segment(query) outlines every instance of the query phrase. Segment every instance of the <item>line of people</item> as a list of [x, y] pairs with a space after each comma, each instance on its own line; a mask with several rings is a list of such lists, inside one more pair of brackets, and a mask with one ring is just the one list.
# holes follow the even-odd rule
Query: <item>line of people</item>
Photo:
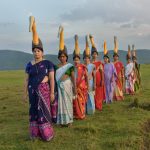
[[[59, 47], [58, 58], [60, 62], [58, 65], [54, 65], [51, 61], [43, 59], [43, 46], [41, 41], [38, 35], [36, 28], [35, 18], [31, 15], [30, 20], [29, 32], [32, 32], [33, 39], [32, 42], [32, 51], [34, 56], [34, 60], [29, 62], [26, 67], [26, 77], [24, 87], [24, 100], [27, 100], [27, 95], [28, 93], [30, 106], [29, 109], [30, 135], [31, 139], [40, 138], [46, 141], [50, 141], [54, 136], [54, 130], [52, 126], [52, 122], [62, 126], [71, 126], [74, 118], [77, 119], [84, 119], [86, 115], [94, 114], [95, 109], [102, 111], [102, 107], [103, 103], [112, 103], [114, 100], [119, 101], [124, 99], [124, 88], [126, 94], [134, 94], [140, 87], [141, 81], [140, 76], [139, 65], [137, 64], [137, 60], [134, 48], [133, 54], [131, 55], [130, 47], [128, 48], [127, 59], [127, 64], [125, 69], [123, 63], [119, 61], [118, 46], [118, 42], [116, 36], [114, 39], [114, 62], [110, 62], [110, 60], [106, 44], [106, 41], [104, 41], [104, 63], [98, 59], [98, 52], [94, 42], [94, 39], [92, 35], [86, 36], [85, 40], [86, 44], [85, 49], [83, 55], [84, 64], [81, 63], [80, 50], [78, 40], [78, 35], [75, 35], [74, 39], [75, 41], [75, 48], [73, 53], [73, 57], [74, 65], [68, 62], [68, 55], [64, 40], [64, 29], [61, 25], [59, 28], [59, 40], [60, 38]], [[89, 38], [92, 46], [90, 51], [89, 44]]]

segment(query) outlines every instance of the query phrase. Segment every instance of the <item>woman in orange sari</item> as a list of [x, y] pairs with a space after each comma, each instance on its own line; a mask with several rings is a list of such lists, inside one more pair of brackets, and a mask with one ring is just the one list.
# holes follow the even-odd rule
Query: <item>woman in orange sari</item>
[[113, 99], [117, 101], [123, 100], [124, 98], [123, 94], [124, 86], [124, 66], [122, 62], [120, 60], [119, 62], [118, 48], [117, 37], [114, 37], [114, 46], [115, 44], [113, 57], [114, 59], [114, 65], [116, 69], [117, 75], [116, 84], [114, 90], [114, 94]]
[[87, 98], [88, 86], [88, 75], [86, 66], [80, 63], [80, 50], [78, 44], [78, 37], [79, 36], [75, 35], [75, 49], [73, 55], [74, 64], [75, 68], [75, 72], [76, 86], [76, 93], [77, 93], [73, 101], [73, 106], [74, 118], [79, 119], [84, 119], [85, 117], [86, 109], [85, 111]]
[[95, 105], [96, 109], [100, 110], [101, 112], [102, 108], [102, 104], [105, 98], [105, 94], [104, 79], [104, 64], [100, 61], [97, 60], [98, 52], [95, 45], [94, 40], [92, 35], [88, 36], [90, 37], [90, 39], [92, 46], [91, 52], [92, 58], [92, 63], [95, 65], [96, 69], [96, 87], [94, 99], [95, 99]]

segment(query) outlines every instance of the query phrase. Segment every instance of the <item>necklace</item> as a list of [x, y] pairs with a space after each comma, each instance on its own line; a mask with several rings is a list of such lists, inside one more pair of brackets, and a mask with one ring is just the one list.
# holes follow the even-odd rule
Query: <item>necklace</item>
[[37, 64], [40, 63], [43, 59], [40, 61], [36, 62], [36, 59], [35, 61], [35, 65], [37, 74], [38, 76], [39, 70], [38, 72]]

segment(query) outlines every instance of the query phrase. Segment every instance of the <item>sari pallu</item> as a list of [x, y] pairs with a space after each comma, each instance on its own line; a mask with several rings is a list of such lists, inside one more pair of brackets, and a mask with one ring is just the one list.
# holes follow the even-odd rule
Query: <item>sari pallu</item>
[[41, 83], [36, 90], [29, 85], [28, 89], [29, 97], [30, 107], [29, 111], [30, 119], [29, 118], [30, 124], [30, 137], [33, 138], [39, 137], [46, 141], [48, 141], [52, 139], [54, 135], [53, 127], [51, 125], [50, 105], [50, 99], [49, 84], [47, 83]]
[[125, 70], [126, 83], [125, 84], [125, 90], [126, 94], [134, 94], [134, 78], [135, 80], [134, 75], [134, 70], [133, 66], [134, 68], [133, 63], [130, 63], [126, 65]]
[[[104, 67], [103, 63], [101, 61], [98, 61], [93, 63], [95, 65], [96, 69], [96, 87], [94, 99], [95, 99], [95, 105], [96, 109], [101, 110], [102, 110], [102, 104], [105, 98], [105, 89], [103, 84], [102, 86], [102, 76], [104, 75], [103, 71]], [[100, 68], [102, 71], [102, 73], [100, 73]]]
[[95, 65], [91, 64], [88, 64], [87, 66], [88, 72], [89, 84], [89, 88], [87, 100], [86, 107], [86, 113], [90, 115], [90, 114], [94, 114], [95, 112], [95, 107], [94, 94], [95, 94], [93, 90], [94, 86], [94, 83], [92, 73], [95, 68]]
[[62, 76], [66, 73], [66, 71], [72, 67], [73, 67], [73, 65], [69, 63], [65, 65], [60, 68], [59, 67], [56, 71], [56, 77], [58, 92], [58, 105], [57, 120], [57, 124], [61, 124], [63, 125], [68, 124], [73, 122], [73, 98], [72, 83], [70, 77], [63, 81], [61, 81]]
[[123, 66], [122, 62], [117, 61], [119, 62], [114, 63], [114, 65], [116, 69], [117, 74], [117, 78], [115, 82], [116, 82], [114, 89], [114, 92], [113, 99], [119, 101], [119, 100], [123, 100], [124, 99], [123, 92], [123, 77], [124, 75], [122, 71], [124, 67]]
[[86, 71], [86, 67], [83, 65], [81, 64], [75, 68], [75, 75], [76, 81], [77, 91], [77, 95], [75, 99], [73, 101], [73, 106], [74, 118], [79, 119], [84, 119], [85, 117], [85, 107], [87, 99], [87, 87], [85, 79]]

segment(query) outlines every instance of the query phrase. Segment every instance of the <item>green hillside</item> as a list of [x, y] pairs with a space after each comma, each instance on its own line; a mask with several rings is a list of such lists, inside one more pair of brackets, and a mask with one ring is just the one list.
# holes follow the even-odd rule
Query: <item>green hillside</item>
[[[22, 52], [18, 51], [8, 50], [0, 50], [0, 70], [15, 70], [24, 69], [26, 64], [31, 60], [33, 59], [33, 58], [32, 54]], [[137, 50], [137, 54], [139, 62], [139, 63], [144, 64], [150, 64], [150, 58], [149, 60], [150, 54], [150, 50]], [[50, 60], [51, 61], [55, 64], [59, 63], [58, 62], [58, 60], [57, 55], [45, 55], [45, 58]], [[121, 60], [124, 62], [125, 65], [126, 61], [125, 62], [126, 55], [126, 51], [119, 51], [120, 59]], [[109, 51], [109, 54], [112, 60], [113, 51]], [[69, 55], [69, 62], [73, 63], [72, 62], [72, 55]], [[100, 54], [99, 52], [99, 56], [102, 60], [103, 55], [102, 51]], [[82, 54], [81, 57], [82, 59]]]

